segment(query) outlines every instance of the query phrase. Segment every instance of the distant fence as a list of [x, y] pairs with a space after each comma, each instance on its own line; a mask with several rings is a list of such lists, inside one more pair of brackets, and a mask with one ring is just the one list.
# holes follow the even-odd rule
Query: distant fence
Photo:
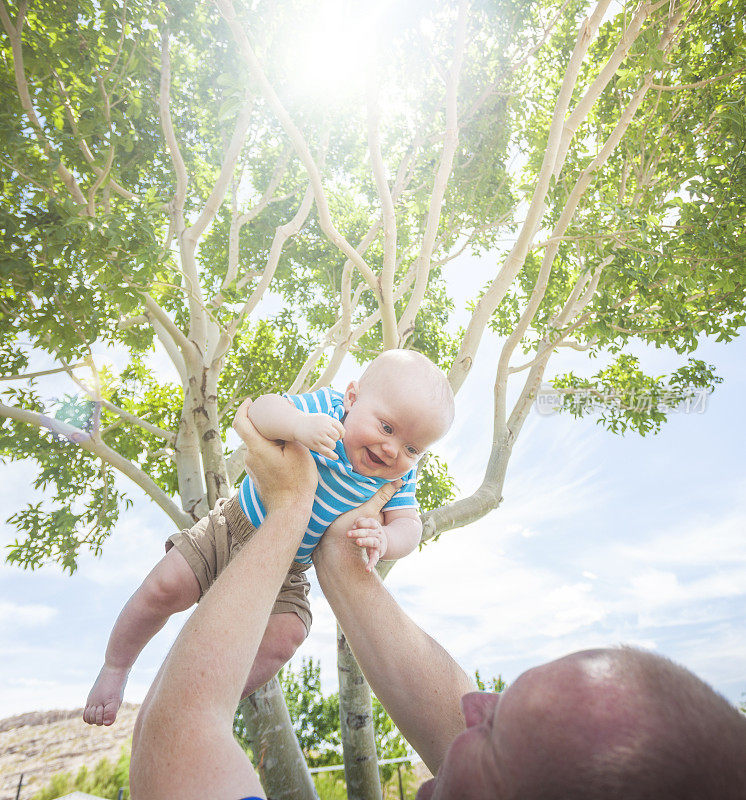
[[[417, 763], [422, 762], [421, 758], [414, 753], [408, 756], [388, 759], [382, 759], [377, 762], [378, 766], [396, 764], [397, 766], [400, 800], [404, 800], [403, 786], [400, 769], [401, 763]], [[309, 773], [320, 773], [344, 770], [344, 764], [339, 764], [319, 767], [309, 768]], [[15, 800], [20, 800], [20, 795], [23, 783], [24, 774], [21, 773], [16, 793]], [[123, 800], [124, 788], [120, 788], [118, 794], [118, 800]], [[74, 792], [66, 797], [74, 798], [78, 795], [83, 796], [82, 793]], [[90, 795], [83, 795], [86, 797], [94, 797]], [[64, 797], [59, 800], [67, 800]], [[97, 800], [104, 800], [102, 797]]]

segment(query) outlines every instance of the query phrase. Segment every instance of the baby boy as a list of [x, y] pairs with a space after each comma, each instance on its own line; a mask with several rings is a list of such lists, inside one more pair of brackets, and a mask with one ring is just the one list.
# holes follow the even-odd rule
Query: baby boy
[[[309, 448], [316, 462], [319, 479], [313, 509], [304, 538], [278, 595], [243, 694], [248, 695], [268, 681], [289, 660], [310, 631], [309, 583], [304, 573], [310, 566], [313, 551], [322, 534], [336, 517], [362, 504], [386, 482], [401, 479], [401, 487], [383, 509], [383, 524], [377, 519], [358, 517], [347, 536], [367, 552], [369, 572], [380, 559], [395, 560], [411, 552], [420, 541], [421, 525], [415, 498], [416, 466], [424, 451], [447, 432], [453, 419], [454, 397], [443, 373], [421, 353], [392, 349], [374, 359], [358, 381], [351, 381], [344, 394], [327, 388], [305, 395], [265, 395], [240, 408], [233, 425], [239, 434], [250, 421], [265, 438], [299, 442]], [[173, 535], [166, 541], [166, 553], [123, 608], [110, 635], [104, 665], [88, 697], [83, 717], [89, 724], [112, 725], [122, 700], [128, 673], [139, 653], [172, 614], [190, 607], [206, 592], [235, 553], [247, 542], [264, 518], [264, 509], [251, 478], [246, 476], [236, 497], [218, 500], [215, 509], [189, 529]]]

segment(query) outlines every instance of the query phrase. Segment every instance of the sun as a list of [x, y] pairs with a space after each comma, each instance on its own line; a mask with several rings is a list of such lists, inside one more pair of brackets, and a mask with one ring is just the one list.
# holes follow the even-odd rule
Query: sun
[[364, 90], [366, 77], [374, 53], [375, 38], [372, 34], [379, 11], [363, 9], [359, 4], [329, 0], [320, 5], [312, 23], [296, 33], [288, 44], [286, 58], [288, 77], [296, 92], [307, 98], [327, 101], [333, 99], [344, 100]]

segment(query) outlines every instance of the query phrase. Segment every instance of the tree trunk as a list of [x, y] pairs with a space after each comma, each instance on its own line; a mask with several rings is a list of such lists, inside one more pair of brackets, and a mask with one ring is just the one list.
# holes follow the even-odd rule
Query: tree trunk
[[193, 423], [190, 410], [192, 402], [191, 391], [187, 385], [185, 389], [185, 396], [175, 444], [175, 461], [177, 469], [179, 496], [183, 510], [192, 516], [195, 522], [209, 512], [203, 480], [203, 472], [201, 458], [201, 452], [196, 427]]
[[318, 800], [315, 788], [293, 729], [278, 679], [274, 678], [239, 704], [247, 733], [247, 737], [252, 748], [254, 764], [269, 800]]
[[337, 625], [337, 639], [340, 719], [348, 800], [379, 800], [382, 796], [373, 722], [371, 691], [352, 653], [341, 629]]
[[194, 423], [199, 437], [207, 498], [209, 508], [213, 508], [218, 499], [230, 495], [221, 436], [219, 431], [217, 415], [217, 377], [207, 369], [203, 368], [200, 375], [190, 378], [190, 392], [193, 398], [192, 411]]

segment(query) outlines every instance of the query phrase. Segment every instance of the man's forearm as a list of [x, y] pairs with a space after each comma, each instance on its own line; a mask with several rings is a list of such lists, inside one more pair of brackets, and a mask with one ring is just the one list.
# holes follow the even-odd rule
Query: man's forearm
[[445, 650], [410, 619], [391, 596], [377, 574], [366, 573], [359, 551], [348, 541], [336, 540], [328, 543], [315, 566], [320, 584], [371, 687], [400, 730], [432, 771], [436, 772], [452, 739], [465, 728], [459, 699], [464, 693], [475, 690], [474, 684]]

